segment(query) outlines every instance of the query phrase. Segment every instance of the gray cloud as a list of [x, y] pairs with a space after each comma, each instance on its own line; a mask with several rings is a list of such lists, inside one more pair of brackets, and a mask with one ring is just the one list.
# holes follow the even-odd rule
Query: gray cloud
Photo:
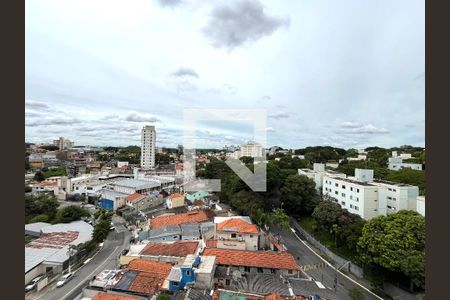
[[250, 42], [258, 40], [265, 36], [270, 35], [280, 27], [289, 25], [289, 19], [267, 15], [262, 4], [257, 0], [239, 0], [232, 3], [221, 4], [214, 7], [210, 15], [210, 19], [207, 25], [203, 28], [203, 32], [206, 37], [210, 39], [212, 45], [217, 48], [226, 48], [230, 50]]
[[174, 7], [180, 5], [182, 2], [182, 0], [157, 0], [158, 4], [163, 7]]
[[171, 76], [180, 77], [192, 77], [199, 78], [199, 77], [198, 73], [194, 71], [194, 70], [190, 68], [186, 68], [182, 67], [183, 68], [180, 68], [176, 71], [172, 73], [171, 72]]
[[161, 120], [160, 119], [150, 114], [144, 113], [134, 112], [130, 112], [125, 116], [120, 119], [123, 119], [124, 121], [133, 122], [146, 122], [153, 123], [158, 122]]
[[272, 118], [278, 120], [280, 119], [289, 118], [289, 114], [285, 112], [276, 112], [278, 113], [269, 114], [269, 116], [267, 117]]
[[45, 111], [50, 109], [50, 107], [46, 104], [44, 103], [31, 100], [26, 100], [25, 103], [25, 107], [26, 109], [30, 109], [40, 111]]

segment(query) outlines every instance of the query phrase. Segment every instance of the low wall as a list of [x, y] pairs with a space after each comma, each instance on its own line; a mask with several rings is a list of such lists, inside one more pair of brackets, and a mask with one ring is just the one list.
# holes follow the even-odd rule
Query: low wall
[[343, 258], [337, 255], [331, 251], [325, 246], [318, 241], [298, 224], [296, 221], [291, 219], [291, 225], [296, 229], [299, 234], [300, 238], [302, 238], [307, 241], [321, 252], [327, 256], [338, 269], [342, 266], [345, 266], [339, 270], [344, 270], [360, 278], [364, 278], [364, 273], [362, 268], [354, 263]]

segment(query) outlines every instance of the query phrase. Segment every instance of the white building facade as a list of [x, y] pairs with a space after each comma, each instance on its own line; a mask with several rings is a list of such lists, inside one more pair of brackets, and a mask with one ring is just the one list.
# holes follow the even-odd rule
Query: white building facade
[[155, 169], [155, 157], [156, 139], [156, 135], [155, 126], [146, 126], [142, 127], [141, 136], [141, 167], [144, 169]]

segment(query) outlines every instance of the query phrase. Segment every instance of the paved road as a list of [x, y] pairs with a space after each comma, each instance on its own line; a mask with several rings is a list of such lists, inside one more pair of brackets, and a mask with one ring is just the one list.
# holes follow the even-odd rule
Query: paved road
[[[321, 263], [324, 261], [319, 257], [304, 244], [299, 239], [291, 230], [282, 230], [275, 228], [271, 230], [275, 237], [280, 234], [281, 243], [285, 245], [288, 252], [292, 254], [298, 261], [299, 265], [311, 265]], [[348, 295], [348, 290], [359, 286], [339, 273], [335, 271], [335, 269], [329, 266], [310, 270], [305, 272], [315, 280], [321, 282], [325, 286], [331, 290], [334, 290], [334, 286], [335, 278], [337, 278], [337, 288], [336, 292], [340, 300], [345, 300], [350, 299]], [[364, 291], [365, 300], [379, 299], [368, 292]]]
[[115, 223], [116, 230], [110, 232], [101, 249], [96, 256], [94, 256], [90, 262], [76, 271], [73, 278], [64, 286], [60, 288], [56, 288], [56, 281], [51, 284], [39, 293], [39, 296], [32, 298], [35, 300], [72, 300], [81, 293], [83, 289], [93, 277], [105, 269], [114, 269], [118, 264], [118, 260], [122, 251], [126, 248], [128, 248], [131, 235], [130, 234], [123, 224]]

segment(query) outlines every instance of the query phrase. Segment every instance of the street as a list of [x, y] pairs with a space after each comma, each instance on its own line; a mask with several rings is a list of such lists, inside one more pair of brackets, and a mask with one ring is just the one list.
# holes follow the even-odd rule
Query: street
[[[288, 252], [292, 254], [297, 259], [298, 257], [298, 264], [302, 266], [307, 265], [311, 265], [321, 263], [324, 261], [303, 243], [300, 240], [290, 229], [285, 230], [281, 230], [277, 228], [272, 228], [271, 231], [276, 236], [280, 235], [281, 243], [285, 245]], [[348, 295], [348, 290], [359, 286], [346, 277], [341, 274], [331, 267], [327, 266], [309, 270], [305, 272], [315, 280], [320, 282], [329, 289], [334, 290], [334, 284], [337, 277], [337, 288], [336, 292], [340, 300], [352, 299]], [[373, 294], [363, 290], [364, 292], [365, 300], [382, 299], [373, 295]]]
[[56, 286], [57, 279], [38, 293], [39, 294], [34, 293], [27, 295], [25, 299], [36, 300], [69, 300], [73, 299], [82, 292], [82, 290], [95, 275], [105, 269], [115, 269], [118, 264], [118, 260], [122, 251], [126, 248], [128, 248], [131, 235], [124, 225], [122, 224], [115, 223], [116, 230], [110, 232], [101, 249], [92, 259], [91, 261], [76, 271], [72, 279], [62, 287], [58, 288]]

